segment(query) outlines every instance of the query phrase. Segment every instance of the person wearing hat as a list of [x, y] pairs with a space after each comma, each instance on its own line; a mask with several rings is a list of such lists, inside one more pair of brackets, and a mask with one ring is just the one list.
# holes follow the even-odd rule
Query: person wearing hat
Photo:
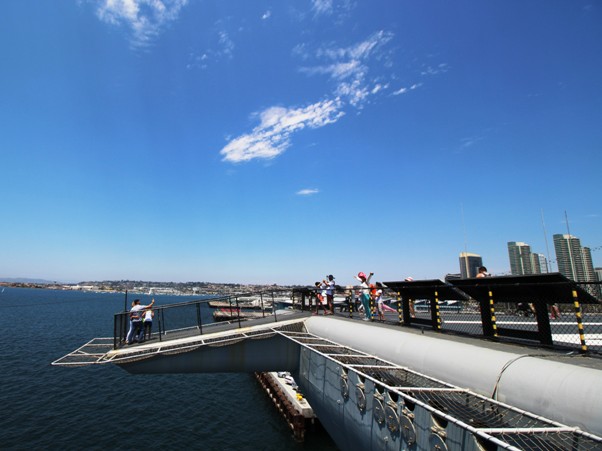
[[374, 273], [371, 272], [367, 278], [364, 272], [359, 272], [355, 278], [360, 281], [360, 285], [362, 288], [360, 298], [360, 300], [364, 308], [365, 317], [364, 320], [366, 321], [370, 320], [371, 316], [370, 301], [370, 288], [369, 284], [370, 280]]
[[327, 278], [326, 285], [327, 283], [326, 294], [328, 307], [330, 311], [330, 314], [334, 314], [334, 303], [335, 283], [334, 276], [332, 275], [328, 275]]

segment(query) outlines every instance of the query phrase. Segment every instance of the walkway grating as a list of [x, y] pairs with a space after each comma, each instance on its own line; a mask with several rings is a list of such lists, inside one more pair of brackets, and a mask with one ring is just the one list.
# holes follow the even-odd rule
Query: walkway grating
[[[346, 380], [349, 371], [355, 371], [363, 380], [370, 379], [375, 385], [376, 391], [374, 396], [385, 400], [384, 393], [388, 393], [388, 399], [397, 399], [403, 401], [402, 416], [412, 419], [416, 404], [431, 412], [435, 425], [432, 430], [438, 430], [444, 436], [442, 431], [447, 423], [454, 423], [459, 427], [472, 433], [482, 449], [492, 449], [496, 447], [515, 450], [531, 449], [546, 450], [602, 450], [602, 438], [585, 432], [575, 427], [570, 427], [505, 404], [470, 391], [413, 371], [395, 364], [307, 333], [306, 334], [279, 332], [303, 347], [337, 363], [342, 367], [341, 377]], [[390, 424], [397, 414], [391, 410], [388, 402], [386, 410], [382, 403], [375, 403], [375, 410], [379, 408], [388, 413], [386, 420], [389, 428], [402, 428], [401, 417], [395, 425]], [[320, 344], [312, 344], [312, 338], [318, 339]]]

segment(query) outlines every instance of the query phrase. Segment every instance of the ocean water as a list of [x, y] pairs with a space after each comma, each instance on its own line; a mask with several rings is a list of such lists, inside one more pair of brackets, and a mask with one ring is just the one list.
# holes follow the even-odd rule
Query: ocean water
[[[59, 449], [63, 450], [100, 449], [116, 449], [291, 450], [337, 450], [336, 446], [323, 430], [308, 431], [305, 443], [295, 443], [290, 430], [251, 374], [132, 375], [113, 365], [72, 368], [51, 366], [52, 362], [95, 337], [110, 337], [113, 333], [113, 314], [124, 309], [124, 294], [103, 294], [18, 288], [0, 289], [0, 449]], [[157, 305], [185, 301], [191, 298], [155, 295]], [[144, 296], [138, 296], [144, 303], [150, 301]]]

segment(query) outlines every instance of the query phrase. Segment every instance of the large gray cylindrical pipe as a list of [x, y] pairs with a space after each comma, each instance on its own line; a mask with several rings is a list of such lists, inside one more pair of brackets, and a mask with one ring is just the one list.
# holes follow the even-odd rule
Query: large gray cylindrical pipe
[[490, 397], [494, 395], [500, 401], [544, 417], [600, 435], [602, 428], [602, 371], [567, 363], [552, 361], [523, 353], [505, 352], [437, 337], [432, 337], [329, 317], [312, 317], [305, 321], [308, 332], [367, 353], [427, 375]]

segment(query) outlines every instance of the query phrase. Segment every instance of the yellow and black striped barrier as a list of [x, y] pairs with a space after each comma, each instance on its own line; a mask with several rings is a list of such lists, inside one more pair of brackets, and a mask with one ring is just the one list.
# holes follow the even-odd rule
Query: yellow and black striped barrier
[[435, 330], [437, 331], [441, 331], [442, 325], [441, 315], [440, 313], [439, 300], [438, 295], [439, 297], [438, 291], [434, 291], [435, 299]]
[[491, 325], [494, 337], [498, 337], [497, 324], [496, 325], [495, 307], [494, 302], [493, 295], [492, 291], [489, 291], [489, 302], [491, 321]]
[[587, 344], [586, 344], [584, 331], [582, 319], [581, 308], [578, 299], [577, 291], [573, 289], [572, 293], [574, 304], [574, 308], [577, 324], [580, 341], [580, 352], [583, 353], [587, 352]]

